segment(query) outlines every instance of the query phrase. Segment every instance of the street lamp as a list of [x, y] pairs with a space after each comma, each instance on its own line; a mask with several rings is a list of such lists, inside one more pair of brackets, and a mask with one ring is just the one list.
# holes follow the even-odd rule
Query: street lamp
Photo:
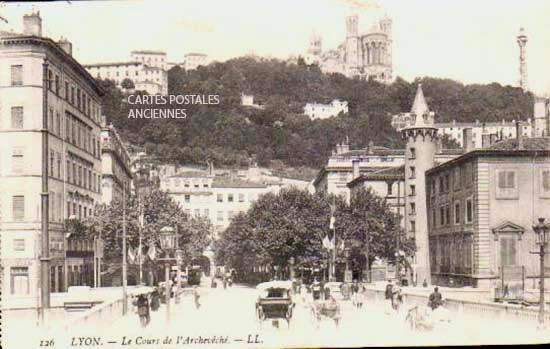
[[[177, 237], [174, 228], [168, 226], [164, 226], [160, 231], [160, 242], [161, 248], [165, 253], [165, 257], [158, 260], [165, 261], [165, 289], [166, 311], [166, 323], [168, 324], [170, 321], [170, 295], [171, 291], [169, 282], [170, 280], [170, 261], [176, 260], [177, 261], [181, 261], [183, 258], [183, 251], [179, 249], [176, 250], [176, 241]], [[173, 252], [175, 249], [175, 254], [174, 258], [170, 257], [170, 252]]]
[[351, 280], [349, 266], [350, 249], [347, 245], [344, 249], [345, 263], [345, 269], [344, 282], [350, 282]]
[[542, 326], [544, 323], [544, 277], [545, 279], [544, 270], [544, 264], [545, 248], [548, 243], [550, 239], [550, 228], [549, 224], [545, 224], [545, 218], [539, 218], [538, 224], [532, 227], [536, 237], [536, 243], [540, 248], [540, 252], [534, 254], [538, 254], [540, 259], [540, 281], [539, 320], [539, 324]]

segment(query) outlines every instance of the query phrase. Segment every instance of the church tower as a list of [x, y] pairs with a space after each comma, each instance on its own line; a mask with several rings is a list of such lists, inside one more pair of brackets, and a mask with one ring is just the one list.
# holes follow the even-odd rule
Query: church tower
[[520, 51], [519, 60], [519, 86], [523, 89], [524, 93], [528, 91], [528, 78], [527, 74], [526, 53], [526, 45], [528, 40], [523, 27], [521, 28], [517, 37], [517, 42], [519, 46]]
[[431, 285], [431, 276], [429, 252], [428, 219], [426, 196], [425, 172], [434, 166], [434, 159], [438, 141], [437, 130], [434, 126], [434, 113], [430, 112], [423, 93], [421, 84], [419, 84], [410, 114], [413, 123], [402, 129], [401, 133], [406, 142], [405, 171], [405, 199], [408, 213], [406, 218], [407, 230], [410, 236], [415, 238], [416, 248], [415, 262], [416, 282], [420, 285], [424, 280]]
[[315, 31], [313, 31], [310, 37], [309, 44], [308, 54], [318, 56], [321, 54], [322, 50], [322, 39], [320, 35]]
[[352, 14], [346, 18], [346, 37], [345, 54], [345, 58], [344, 62], [348, 71], [353, 74], [357, 74], [359, 65], [359, 42], [358, 23], [359, 19], [357, 14]]

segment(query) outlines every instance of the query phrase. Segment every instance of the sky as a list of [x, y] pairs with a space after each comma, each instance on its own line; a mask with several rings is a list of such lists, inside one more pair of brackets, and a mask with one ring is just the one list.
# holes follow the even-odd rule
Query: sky
[[169, 62], [182, 62], [186, 53], [193, 52], [207, 53], [209, 59], [221, 61], [248, 54], [281, 58], [305, 53], [312, 31], [317, 33], [323, 38], [323, 49], [332, 49], [345, 40], [345, 16], [353, 12], [359, 14], [360, 30], [365, 31], [382, 15], [387, 14], [393, 19], [393, 59], [395, 75], [411, 81], [417, 77], [427, 76], [453, 79], [466, 83], [497, 83], [517, 86], [519, 77], [519, 51], [516, 37], [520, 27], [524, 27], [528, 37], [527, 56], [529, 89], [540, 95], [550, 93], [550, 0], [275, 0], [110, 0], [80, 1], [72, 0], [69, 5], [67, 1], [44, 3], [5, 3], [0, 9], [0, 13], [9, 23], [0, 22], [0, 29], [22, 31], [22, 16], [34, 7], [39, 10], [43, 21], [43, 34], [57, 40], [62, 36], [73, 42], [73, 54], [82, 64], [130, 60], [130, 51], [137, 49], [166, 50]]

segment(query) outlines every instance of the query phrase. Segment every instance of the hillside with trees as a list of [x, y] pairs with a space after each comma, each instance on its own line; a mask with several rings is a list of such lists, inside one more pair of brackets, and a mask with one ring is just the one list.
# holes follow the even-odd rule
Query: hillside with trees
[[[370, 141], [379, 146], [402, 147], [402, 141], [390, 124], [392, 115], [410, 110], [417, 84], [421, 82], [431, 110], [436, 111], [436, 121], [476, 121], [483, 122], [529, 118], [532, 114], [533, 96], [518, 88], [494, 83], [486, 85], [466, 85], [449, 79], [423, 78], [408, 82], [398, 77], [392, 84], [387, 86], [374, 81], [350, 79], [338, 74], [324, 74], [315, 66], [307, 66], [300, 58], [296, 64], [274, 59], [264, 59], [256, 57], [239, 57], [222, 63], [216, 62], [189, 72], [176, 66], [168, 72], [168, 94], [220, 95], [220, 105], [186, 105], [187, 119], [128, 119], [129, 108], [150, 108], [150, 105], [128, 106], [122, 92], [110, 81], [100, 81], [108, 93], [104, 99], [104, 112], [110, 122], [120, 129], [123, 137], [131, 143], [145, 148], [147, 152], [176, 163], [204, 165], [208, 158], [220, 166], [244, 166], [252, 159], [262, 166], [270, 166], [275, 159], [289, 167], [305, 167], [318, 168], [324, 164], [336, 144], [349, 137], [351, 149], [365, 148]], [[309, 102], [329, 103], [333, 99], [349, 101], [349, 114], [322, 120], [311, 120], [303, 114], [303, 106]], [[256, 102], [265, 106], [261, 109], [240, 106], [240, 93], [253, 95]], [[174, 105], [161, 108], [182, 108]]]

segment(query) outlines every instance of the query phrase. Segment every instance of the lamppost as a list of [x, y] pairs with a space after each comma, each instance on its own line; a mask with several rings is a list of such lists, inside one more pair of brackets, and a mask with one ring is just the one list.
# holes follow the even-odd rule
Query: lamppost
[[[165, 258], [159, 258], [159, 260], [165, 262], [165, 289], [166, 311], [166, 323], [169, 324], [170, 320], [170, 298], [171, 294], [170, 283], [170, 261], [178, 261], [182, 260], [183, 256], [183, 251], [179, 249], [176, 249], [176, 236], [174, 228], [168, 226], [164, 226], [160, 231], [160, 242], [161, 248], [165, 253]], [[175, 251], [175, 256], [170, 258], [170, 252]]]
[[290, 278], [293, 282], [294, 281], [295, 273], [294, 269], [295, 259], [294, 257], [290, 257], [289, 259], [290, 269]]
[[349, 268], [349, 261], [350, 253], [350, 249], [347, 245], [344, 249], [345, 263], [345, 269], [344, 282], [351, 282], [351, 272]]
[[542, 326], [544, 323], [544, 281], [545, 277], [544, 270], [544, 264], [545, 248], [548, 243], [550, 239], [550, 225], [545, 223], [545, 218], [539, 218], [538, 224], [533, 226], [533, 230], [536, 235], [536, 244], [539, 245], [540, 251], [538, 252], [533, 252], [534, 254], [538, 254], [540, 259], [540, 281], [539, 320], [539, 324]]

